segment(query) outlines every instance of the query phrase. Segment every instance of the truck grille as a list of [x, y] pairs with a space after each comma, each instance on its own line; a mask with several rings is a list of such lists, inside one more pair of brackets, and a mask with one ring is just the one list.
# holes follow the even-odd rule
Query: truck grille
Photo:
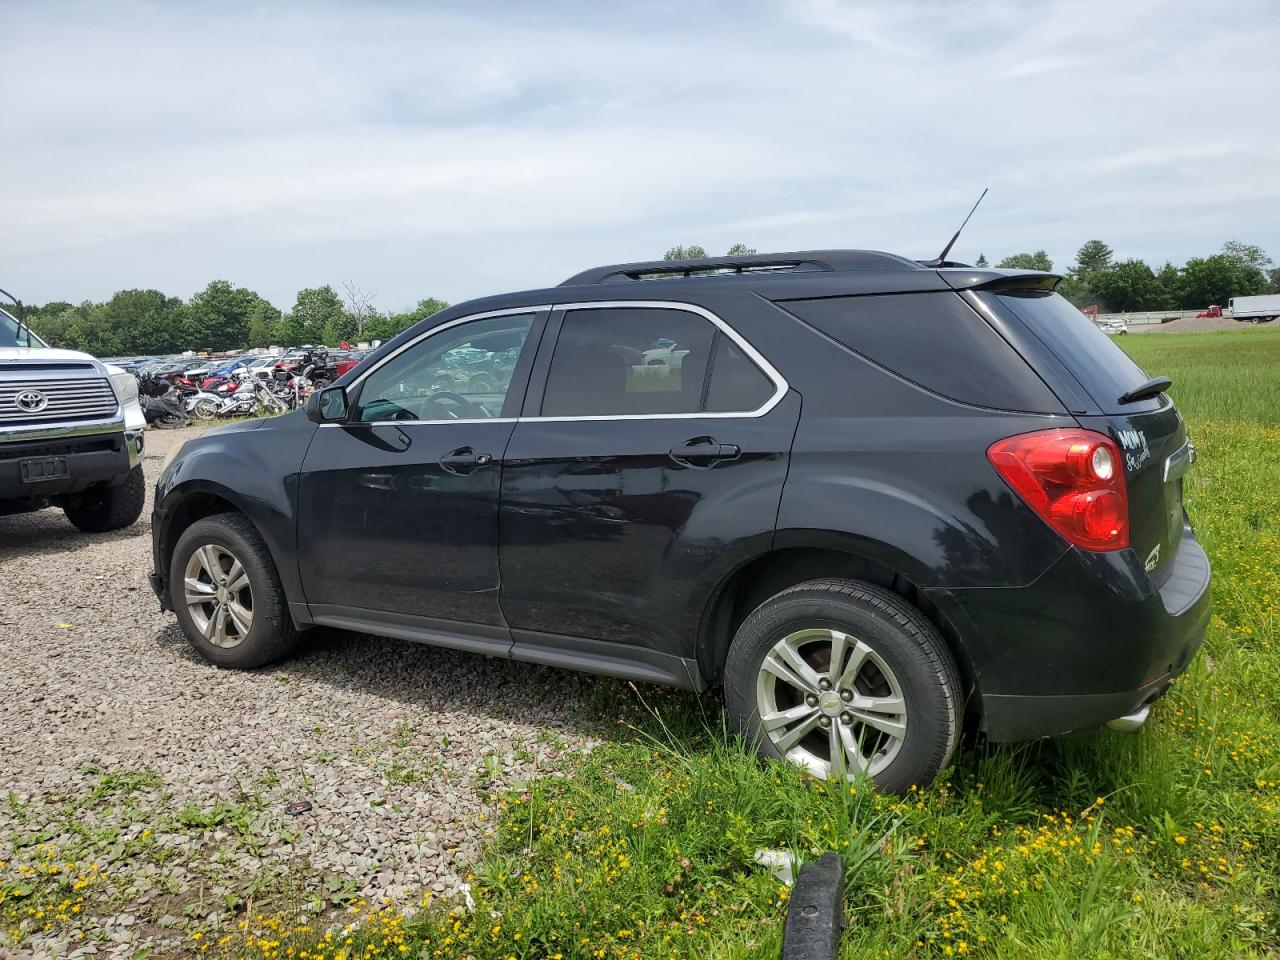
[[113, 416], [117, 410], [117, 399], [108, 380], [101, 378], [74, 377], [12, 380], [0, 381], [0, 426], [16, 424], [97, 419]]

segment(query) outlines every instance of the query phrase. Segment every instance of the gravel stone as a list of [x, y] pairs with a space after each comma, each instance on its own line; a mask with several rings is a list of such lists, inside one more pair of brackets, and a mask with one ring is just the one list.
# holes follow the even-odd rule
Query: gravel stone
[[[579, 705], [593, 680], [574, 673], [332, 630], [311, 630], [293, 659], [252, 672], [221, 670], [202, 660], [186, 642], [172, 614], [161, 612], [146, 579], [151, 568], [150, 501], [162, 458], [174, 444], [200, 432], [194, 429], [147, 432], [148, 503], [140, 522], [122, 532], [82, 535], [56, 509], [0, 518], [0, 632], [6, 638], [0, 673], [0, 762], [4, 783], [35, 818], [91, 791], [104, 772], [150, 770], [162, 783], [143, 792], [146, 804], [200, 812], [252, 798], [253, 819], [156, 833], [154, 843], [177, 854], [153, 876], [133, 876], [134, 890], [101, 922], [104, 954], [142, 931], [173, 925], [185, 906], [169, 898], [198, 890], [207, 898], [215, 880], [220, 891], [203, 915], [228, 908], [222, 897], [239, 896], [263, 870], [288, 870], [312, 878], [315, 897], [326, 897], [325, 877], [343, 877], [365, 896], [411, 905], [427, 890], [446, 897], [462, 893], [461, 877], [488, 828], [485, 790], [527, 780], [569, 750], [590, 749]], [[4, 840], [18, 828], [12, 808], [0, 805], [0, 861], [11, 853]], [[121, 839], [139, 842], [149, 823], [120, 820]], [[293, 818], [283, 814], [288, 802], [307, 798], [314, 808]], [[33, 956], [48, 954], [52, 941], [28, 945]]]

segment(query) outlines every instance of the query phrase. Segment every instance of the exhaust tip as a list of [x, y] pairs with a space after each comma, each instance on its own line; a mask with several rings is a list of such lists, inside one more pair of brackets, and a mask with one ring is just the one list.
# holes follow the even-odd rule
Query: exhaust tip
[[1127, 715], [1116, 718], [1106, 723], [1106, 727], [1112, 730], [1124, 733], [1134, 733], [1143, 727], [1147, 720], [1151, 709], [1149, 704]]

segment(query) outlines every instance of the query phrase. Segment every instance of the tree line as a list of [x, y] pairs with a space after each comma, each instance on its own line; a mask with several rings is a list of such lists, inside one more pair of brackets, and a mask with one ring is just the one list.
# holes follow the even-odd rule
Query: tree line
[[[1096, 239], [1086, 242], [1077, 253], [1076, 260], [1065, 272], [1056, 290], [1078, 307], [1096, 305], [1104, 312], [1137, 312], [1204, 308], [1214, 303], [1225, 307], [1232, 297], [1280, 292], [1280, 270], [1260, 247], [1236, 241], [1224, 243], [1220, 252], [1206, 257], [1189, 259], [1181, 268], [1167, 262], [1157, 271], [1138, 258], [1115, 262], [1114, 251], [1104, 242]], [[1054, 264], [1044, 250], [1007, 256], [995, 265], [1000, 268], [1054, 271]], [[706, 258], [707, 250], [698, 245], [671, 247], [663, 257], [667, 260]], [[756, 250], [737, 243], [727, 251], [726, 256], [755, 254]], [[990, 266], [986, 256], [980, 254], [974, 266]]]
[[[1057, 291], [1079, 307], [1097, 304], [1103, 312], [1137, 312], [1203, 308], [1213, 304], [1224, 306], [1233, 297], [1280, 292], [1280, 270], [1259, 246], [1229, 240], [1216, 255], [1188, 259], [1181, 268], [1167, 262], [1156, 271], [1141, 259], [1114, 260], [1114, 251], [1104, 241], [1095, 239], [1084, 243], [1077, 253], [1075, 262], [1067, 269]], [[1053, 271], [1053, 263], [1043, 249], [1030, 253], [1020, 253], [1002, 259], [996, 267]], [[980, 255], [975, 265], [988, 266], [986, 257]]]
[[166, 355], [189, 350], [219, 351], [276, 345], [291, 346], [389, 339], [420, 320], [448, 307], [448, 303], [432, 297], [421, 300], [413, 309], [401, 312], [380, 312], [372, 307], [372, 295], [347, 282], [343, 296], [328, 285], [299, 291], [291, 311], [283, 312], [254, 291], [217, 279], [186, 301], [154, 289], [118, 291], [106, 302], [53, 302], [25, 309], [28, 322], [42, 339], [54, 346], [85, 351], [98, 356]]
[[[446, 301], [425, 297], [414, 308], [400, 312], [381, 312], [373, 307], [374, 295], [347, 281], [341, 295], [328, 285], [298, 291], [293, 308], [285, 313], [254, 291], [217, 279], [186, 301], [154, 289], [118, 291], [106, 302], [52, 302], [27, 309], [27, 318], [35, 332], [51, 345], [106, 356], [170, 354], [190, 349], [216, 351], [248, 348], [384, 340], [450, 305]], [[1189, 259], [1181, 268], [1167, 262], [1157, 270], [1138, 259], [1115, 260], [1112, 248], [1096, 238], [1083, 244], [1057, 290], [1079, 307], [1096, 304], [1105, 312], [1157, 311], [1225, 305], [1231, 297], [1280, 292], [1280, 270], [1259, 246], [1229, 240], [1216, 255]], [[1054, 263], [1043, 250], [1006, 256], [996, 267], [1053, 271]], [[698, 259], [708, 256], [702, 245], [679, 245], [666, 250], [664, 260]], [[738, 242], [725, 255], [753, 255], [756, 250]], [[980, 255], [975, 266], [988, 266], [987, 257]]]
[[[299, 290], [292, 309], [285, 313], [255, 291], [219, 279], [185, 301], [154, 289], [121, 289], [105, 302], [85, 301], [79, 304], [57, 301], [26, 308], [26, 318], [34, 332], [54, 347], [84, 351], [100, 357], [173, 354], [189, 350], [214, 352], [276, 345], [287, 347], [389, 339], [420, 320], [450, 306], [438, 298], [422, 298], [414, 308], [400, 312], [381, 312], [373, 307], [373, 295], [348, 280], [341, 295], [329, 285]], [[699, 246], [669, 249], [665, 259], [704, 257], [707, 253]], [[729, 250], [730, 255], [755, 253], [739, 243]]]

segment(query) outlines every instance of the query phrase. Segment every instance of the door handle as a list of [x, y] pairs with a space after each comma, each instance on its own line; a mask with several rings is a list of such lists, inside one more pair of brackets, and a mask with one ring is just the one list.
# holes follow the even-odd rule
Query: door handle
[[447, 472], [457, 475], [467, 475], [492, 463], [492, 456], [487, 453], [477, 453], [470, 447], [460, 447], [440, 459], [439, 464]]
[[669, 452], [671, 459], [679, 464], [692, 467], [709, 468], [721, 461], [733, 460], [740, 456], [741, 451], [738, 445], [720, 443], [711, 437], [698, 437], [672, 448]]

